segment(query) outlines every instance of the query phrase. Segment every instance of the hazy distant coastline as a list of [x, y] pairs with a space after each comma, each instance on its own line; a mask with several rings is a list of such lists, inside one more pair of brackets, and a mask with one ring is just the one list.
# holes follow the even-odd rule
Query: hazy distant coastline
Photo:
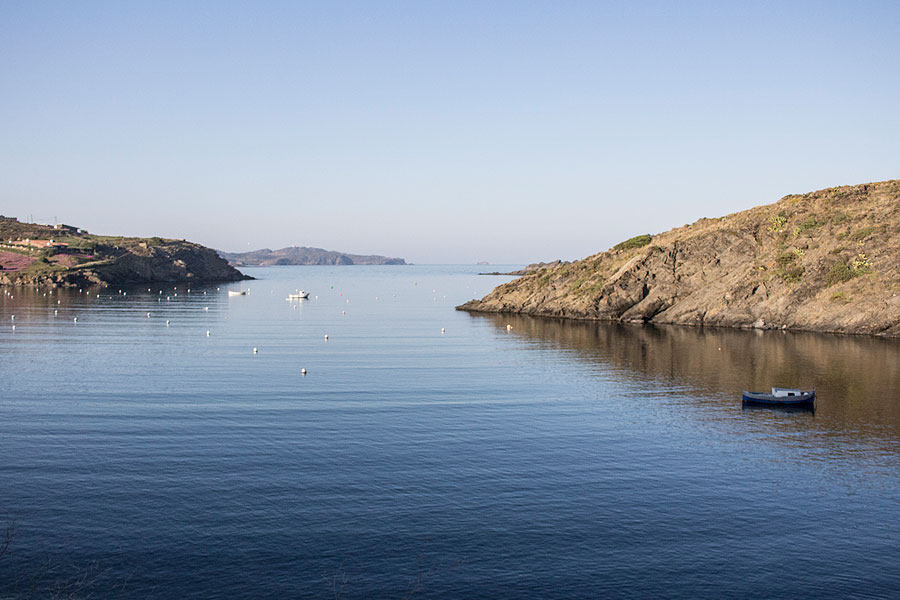
[[407, 265], [403, 258], [399, 258], [376, 255], [358, 255], [326, 250], [319, 248], [292, 246], [276, 250], [264, 249], [241, 253], [234, 253], [218, 251], [219, 255], [234, 267], [251, 266], [308, 265]]

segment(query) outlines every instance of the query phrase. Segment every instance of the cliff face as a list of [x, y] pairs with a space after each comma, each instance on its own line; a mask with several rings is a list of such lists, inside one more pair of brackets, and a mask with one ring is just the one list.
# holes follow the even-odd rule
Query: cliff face
[[[20, 223], [14, 220], [0, 218], [0, 231], [3, 235], [0, 251], [0, 285], [34, 285], [79, 286], [161, 282], [198, 282], [235, 281], [249, 278], [230, 265], [213, 250], [192, 242], [154, 238], [129, 238], [92, 235], [74, 230], [61, 231], [48, 226]], [[53, 240], [57, 245], [48, 247], [36, 247], [32, 243]]]
[[782, 198], [779, 202], [715, 219], [707, 219], [654, 236], [638, 236], [611, 249], [573, 263], [539, 271], [499, 287], [485, 298], [466, 303], [458, 309], [480, 312], [503, 312], [582, 319], [771, 329], [776, 328], [900, 337], [900, 180], [878, 183], [834, 188]]
[[402, 265], [406, 264], [404, 259], [373, 255], [359, 255], [349, 254], [317, 248], [293, 246], [276, 250], [265, 249], [242, 253], [236, 253], [218, 252], [231, 264], [237, 266], [311, 265]]

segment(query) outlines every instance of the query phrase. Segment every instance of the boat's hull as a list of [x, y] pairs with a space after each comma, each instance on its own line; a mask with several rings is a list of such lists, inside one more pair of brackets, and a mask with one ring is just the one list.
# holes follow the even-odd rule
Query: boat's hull
[[775, 406], [814, 406], [815, 400], [815, 391], [794, 396], [775, 396], [771, 394], [742, 391], [742, 403]]

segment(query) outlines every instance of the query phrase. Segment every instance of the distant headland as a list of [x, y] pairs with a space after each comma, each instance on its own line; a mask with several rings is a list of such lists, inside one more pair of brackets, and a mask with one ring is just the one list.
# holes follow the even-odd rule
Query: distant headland
[[67, 225], [46, 225], [19, 222], [16, 218], [0, 216], [0, 285], [42, 285], [76, 287], [96, 285], [117, 285], [159, 282], [219, 282], [252, 279], [231, 266], [212, 249], [183, 240], [92, 235], [79, 228]]
[[394, 258], [376, 255], [356, 255], [310, 247], [291, 246], [277, 250], [263, 249], [242, 253], [217, 252], [230, 264], [237, 267], [246, 266], [310, 265], [403, 265], [407, 264], [403, 258]]
[[718, 218], [706, 219], [656, 235], [639, 235], [580, 261], [541, 268], [496, 288], [486, 297], [458, 306], [459, 310], [612, 321], [814, 331], [900, 337], [900, 180], [832, 188], [786, 197], [777, 202]]

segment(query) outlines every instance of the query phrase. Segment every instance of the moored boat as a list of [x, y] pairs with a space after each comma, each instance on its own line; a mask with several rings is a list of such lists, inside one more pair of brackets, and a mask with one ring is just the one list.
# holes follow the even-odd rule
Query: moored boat
[[290, 293], [287, 298], [289, 301], [293, 301], [297, 300], [306, 299], [309, 297], [309, 292], [298, 290], [297, 293]]
[[237, 291], [235, 290], [229, 290], [228, 293], [229, 296], [235, 296], [246, 295], [248, 291], [244, 290]]
[[816, 389], [808, 390], [789, 388], [783, 388], [773, 387], [771, 393], [742, 391], [742, 403], [784, 406], [813, 406], [815, 401], [816, 393]]

